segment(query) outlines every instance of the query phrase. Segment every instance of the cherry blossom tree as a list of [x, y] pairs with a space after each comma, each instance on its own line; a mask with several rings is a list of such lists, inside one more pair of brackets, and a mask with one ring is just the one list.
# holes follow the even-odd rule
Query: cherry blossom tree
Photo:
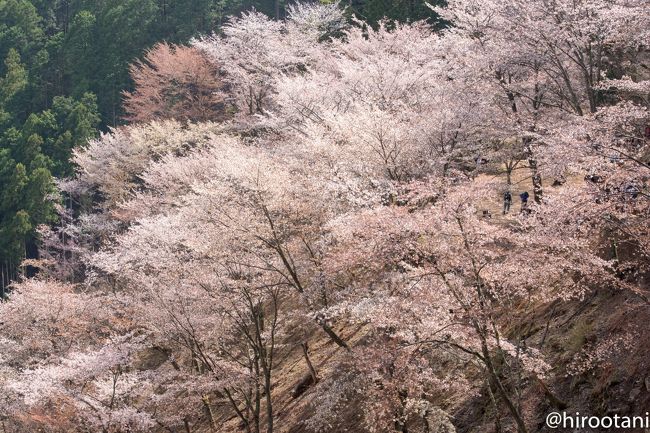
[[244, 13], [240, 18], [233, 18], [223, 29], [224, 37], [216, 35], [194, 41], [194, 46], [205, 53], [215, 64], [223, 68], [226, 80], [232, 88], [236, 105], [247, 115], [264, 114], [270, 107], [276, 81], [281, 74], [293, 72], [309, 61], [310, 53], [309, 45], [318, 44], [318, 40], [311, 42], [302, 34], [287, 26], [284, 22], [272, 20], [265, 15], [254, 11]]
[[[308, 407], [319, 407], [304, 423], [311, 432], [348, 428], [351, 418], [357, 431], [454, 432], [454, 415], [473, 398], [482, 397], [496, 421], [521, 433], [532, 430], [534, 408], [523, 396], [539, 383], [551, 405], [560, 405], [545, 382], [556, 372], [548, 363], [549, 348], [530, 318], [551, 305], [578, 301], [597, 289], [624, 290], [633, 295], [632, 308], [647, 308], [648, 220], [648, 85], [638, 61], [648, 30], [647, 4], [641, 1], [451, 1], [437, 12], [455, 25], [437, 34], [423, 23], [368, 26], [358, 20], [347, 26], [339, 5], [294, 5], [286, 21], [274, 21], [252, 10], [230, 20], [223, 33], [194, 41], [192, 48], [161, 45], [133, 70], [144, 80], [167, 85], [197, 69], [204, 89], [222, 89], [222, 79], [240, 111], [233, 122], [185, 124], [169, 119], [115, 129], [75, 151], [77, 178], [59, 182], [76, 204], [65, 211], [62, 226], [43, 230], [43, 265], [63, 262], [38, 278], [20, 283], [0, 311], [8, 336], [0, 340], [0, 388], [8, 401], [6, 412], [15, 428], [115, 432], [138, 431], [279, 431], [283, 361], [306, 353], [311, 381], [291, 398], [309, 397]], [[530, 171], [536, 202], [518, 215], [490, 218], [481, 213], [520, 167]], [[579, 374], [630, 342], [629, 335], [596, 343], [576, 358], [573, 374]], [[312, 365], [305, 344], [307, 336], [327, 341], [332, 350]], [[543, 190], [542, 178], [570, 178], [571, 185]], [[75, 286], [52, 280], [73, 274], [85, 282]], [[129, 96], [159, 98], [157, 85]], [[188, 61], [169, 70], [171, 59], [179, 56]]]
[[460, 72], [463, 68], [448, 61], [448, 49], [426, 24], [400, 25], [390, 29], [383, 22], [377, 30], [355, 27], [346, 31], [343, 39], [333, 41], [327, 53], [308, 66], [306, 73], [286, 77], [280, 84], [279, 106], [284, 118], [292, 119], [293, 127], [306, 134], [326, 137], [340, 150], [341, 158], [364, 162], [362, 166], [375, 169], [363, 175], [398, 181], [420, 176], [434, 169], [445, 175], [449, 170], [466, 168], [478, 152], [474, 134], [480, 129], [482, 112], [479, 108], [479, 89]]
[[123, 127], [113, 130], [90, 142], [85, 148], [75, 150], [73, 160], [78, 167], [78, 175], [74, 182], [69, 183], [64, 187], [77, 195], [84, 192], [95, 191], [102, 195], [100, 202], [104, 207], [112, 207], [128, 198], [138, 187], [138, 176], [143, 173], [151, 161], [170, 153], [182, 153], [188, 149], [205, 143], [207, 137], [221, 129], [220, 125], [208, 123], [185, 126], [175, 120]]
[[276, 86], [283, 76], [297, 74], [323, 54], [332, 38], [340, 36], [347, 25], [340, 2], [336, 1], [329, 4], [311, 3], [297, 3], [288, 7], [288, 18], [284, 21], [273, 21], [265, 15], [254, 10], [243, 13], [241, 17], [233, 17], [223, 29], [223, 35], [214, 35], [194, 40], [192, 45], [203, 52], [225, 75], [224, 80], [229, 84], [235, 103], [243, 113], [249, 116], [267, 114], [274, 106], [273, 102], [277, 92]]
[[163, 42], [156, 45], [147, 52], [144, 59], [131, 65], [130, 72], [135, 85], [135, 90], [124, 94], [124, 104], [128, 119], [132, 122], [147, 122], [152, 120], [169, 119], [197, 121], [218, 120], [227, 117], [223, 93], [223, 86], [218, 79], [216, 70], [200, 51], [195, 48], [168, 44]]
[[[155, 336], [179, 359], [191, 359], [190, 372], [211, 378], [201, 397], [209, 409], [211, 399], [226, 400], [248, 431], [259, 431], [264, 421], [268, 432], [272, 431], [274, 422], [272, 387], [277, 336], [287, 324], [279, 313], [283, 298], [301, 298], [308, 308], [294, 313], [293, 323], [316, 322], [334, 342], [347, 349], [347, 345], [319, 313], [314, 265], [309, 246], [317, 236], [319, 222], [329, 215], [316, 184], [310, 184], [304, 172], [292, 173], [280, 163], [287, 155], [276, 156], [256, 147], [247, 146], [234, 136], [222, 135], [213, 137], [208, 145], [181, 156], [170, 154], [153, 163], [140, 176], [144, 185], [131, 201], [120, 206], [132, 217], [132, 229], [115, 238], [112, 244], [89, 256], [88, 267], [96, 286], [111, 280], [120, 292], [126, 291], [141, 309], [142, 326], [156, 329]], [[197, 239], [197, 231], [204, 235]]]
[[555, 153], [570, 147], [576, 160], [584, 151], [571, 142], [573, 137], [563, 134], [575, 119], [587, 113], [595, 113], [603, 102], [597, 87], [605, 74], [617, 73], [615, 64], [632, 55], [641, 47], [641, 38], [647, 34], [647, 6], [642, 2], [581, 1], [577, 2], [509, 2], [493, 1], [480, 3], [461, 0], [434, 9], [444, 18], [454, 22], [455, 26], [451, 32], [472, 40], [479, 46], [484, 70], [485, 83], [496, 89], [494, 102], [499, 102], [504, 114], [496, 118], [501, 129], [505, 127], [522, 140], [523, 151], [531, 171], [535, 200], [539, 203], [542, 198], [542, 172], [546, 166], [556, 173], [566, 159]]
[[[480, 185], [449, 188], [433, 207], [416, 213], [405, 207], [386, 207], [348, 216], [332, 227], [336, 235], [332, 250], [324, 260], [327, 275], [340, 287], [347, 287], [330, 298], [342, 303], [331, 311], [346, 311], [354, 318], [381, 331], [397, 344], [405, 346], [429, 346], [429, 350], [447, 348], [471, 357], [483, 369], [489, 389], [507, 406], [520, 431], [529, 431], [514, 394], [503, 383], [503, 375], [511, 375], [510, 381], [522, 374], [535, 378], [543, 378], [548, 368], [540, 352], [526, 341], [525, 332], [511, 341], [500, 328], [499, 315], [516, 307], [525, 316], [538, 306], [557, 300], [579, 299], [595, 284], [612, 281], [609, 263], [591, 252], [589, 238], [573, 230], [576, 226], [553, 235], [541, 213], [534, 219], [524, 217], [521, 228], [500, 227], [483, 218], [475, 207], [465, 201], [466, 196], [480, 194]], [[503, 358], [510, 371], [499, 371]]]
[[[29, 280], [13, 289], [8, 302], [0, 305], [4, 334], [1, 344], [3, 355], [2, 371], [0, 386], [7, 399], [2, 409], [17, 429], [57, 431], [89, 425], [109, 429], [108, 413], [110, 394], [105, 394], [101, 399], [103, 406], [98, 406], [99, 400], [90, 401], [97, 396], [92, 389], [85, 389], [84, 385], [90, 377], [94, 362], [109, 363], [114, 366], [112, 359], [120, 355], [106, 342], [105, 335], [120, 335], [130, 325], [113, 316], [112, 311], [122, 310], [122, 314], [128, 314], [128, 309], [120, 299], [111, 299], [71, 285], [49, 280]], [[142, 424], [145, 418], [128, 410], [116, 415], [118, 423]], [[104, 347], [92, 363], [86, 356], [99, 346]], [[110, 388], [105, 382], [104, 391], [108, 392]], [[101, 374], [107, 373], [107, 369], [101, 368]], [[115, 404], [112, 409], [119, 410]]]

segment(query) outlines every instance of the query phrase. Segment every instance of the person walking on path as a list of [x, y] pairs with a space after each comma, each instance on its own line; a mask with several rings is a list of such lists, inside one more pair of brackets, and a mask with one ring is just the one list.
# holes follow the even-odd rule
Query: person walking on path
[[527, 210], [527, 206], [528, 202], [529, 194], [527, 191], [524, 191], [524, 192], [520, 194], [521, 204], [521, 212], [523, 212]]
[[510, 209], [512, 201], [512, 196], [510, 191], [509, 190], [504, 193], [503, 213], [504, 215], [508, 213]]

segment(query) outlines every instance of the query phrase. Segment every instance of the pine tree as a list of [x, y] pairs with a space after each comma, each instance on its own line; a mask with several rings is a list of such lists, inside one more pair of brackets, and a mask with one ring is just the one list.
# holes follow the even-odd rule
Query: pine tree
[[4, 78], [0, 78], [0, 126], [10, 121], [12, 114], [12, 108], [10, 104], [17, 94], [23, 91], [27, 85], [27, 73], [21, 62], [20, 55], [16, 49], [11, 48], [8, 53], [5, 62], [5, 66], [6, 72]]

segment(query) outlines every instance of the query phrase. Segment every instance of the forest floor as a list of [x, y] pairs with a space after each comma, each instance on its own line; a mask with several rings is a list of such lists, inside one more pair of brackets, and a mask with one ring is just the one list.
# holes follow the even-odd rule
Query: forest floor
[[[529, 192], [528, 204], [534, 203], [532, 182], [529, 170], [525, 167], [521, 167], [513, 171], [511, 178], [511, 185], [508, 186], [504, 172], [488, 172], [478, 175], [473, 182], [482, 183], [492, 183], [496, 182], [499, 185], [493, 196], [479, 198], [477, 205], [480, 212], [485, 210], [489, 212], [490, 218], [496, 223], [506, 223], [513, 222], [520, 213], [522, 208], [520, 194], [524, 192]], [[553, 180], [547, 180], [543, 185], [544, 193], [545, 197], [551, 197], [556, 193], [574, 187], [581, 186], [585, 181], [583, 177], [578, 175], [566, 177], [561, 185], [553, 185]], [[504, 205], [503, 194], [506, 190], [510, 190], [512, 198], [511, 208], [507, 214], [503, 214]]]

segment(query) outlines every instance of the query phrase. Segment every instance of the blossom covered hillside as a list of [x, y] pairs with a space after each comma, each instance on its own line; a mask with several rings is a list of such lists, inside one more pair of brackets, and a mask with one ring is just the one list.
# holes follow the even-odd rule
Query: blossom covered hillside
[[0, 309], [4, 332], [0, 336], [0, 419], [5, 433], [30, 432], [138, 433], [151, 432], [341, 433], [546, 432], [545, 415], [554, 411], [641, 416], [650, 408], [650, 359], [645, 352], [650, 306], [650, 189], [650, 4], [644, 0], [450, 0], [435, 12], [452, 25], [436, 31], [424, 22], [371, 25], [347, 16], [342, 4], [295, 4], [286, 20], [277, 21], [253, 10], [231, 19], [222, 33], [195, 39], [190, 47], [158, 46], [131, 69], [139, 86], [125, 97], [132, 124], [114, 129], [73, 152], [76, 175], [58, 184], [73, 205], [61, 209], [62, 225], [41, 228], [41, 259], [28, 263], [41, 271], [17, 283]]

